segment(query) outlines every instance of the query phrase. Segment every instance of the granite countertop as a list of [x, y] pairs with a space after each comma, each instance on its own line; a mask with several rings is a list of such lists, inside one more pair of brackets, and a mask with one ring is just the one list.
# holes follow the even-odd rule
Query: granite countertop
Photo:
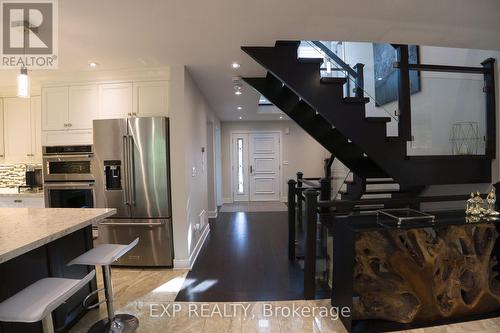
[[76, 231], [92, 224], [97, 223], [110, 216], [116, 214], [116, 209], [84, 209], [62, 208], [0, 208], [0, 263], [7, 261]]
[[0, 188], [0, 198], [43, 198], [44, 194], [43, 190], [41, 190], [37, 192], [31, 192], [25, 191], [19, 192], [17, 188]]

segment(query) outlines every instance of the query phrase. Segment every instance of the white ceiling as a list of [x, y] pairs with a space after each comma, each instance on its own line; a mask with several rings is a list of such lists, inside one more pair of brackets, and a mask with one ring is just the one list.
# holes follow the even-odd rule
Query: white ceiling
[[[240, 50], [241, 45], [272, 45], [279, 39], [303, 39], [365, 41], [412, 43], [417, 44], [500, 50], [500, 0], [376, 0], [197, 0], [59, 0], [59, 72], [86, 71], [89, 59], [98, 62], [100, 70], [158, 67], [173, 64], [186, 64], [194, 79], [214, 110], [222, 120], [237, 120], [240, 115], [245, 120], [278, 119], [277, 115], [257, 115], [257, 94], [246, 85], [241, 96], [234, 95], [231, 79], [233, 75], [250, 76], [264, 76], [264, 70]], [[15, 80], [15, 72], [3, 71], [0, 76], [0, 86], [12, 85]], [[240, 62], [241, 68], [236, 71], [230, 67], [233, 61]], [[235, 110], [238, 105], [245, 107], [242, 111]]]

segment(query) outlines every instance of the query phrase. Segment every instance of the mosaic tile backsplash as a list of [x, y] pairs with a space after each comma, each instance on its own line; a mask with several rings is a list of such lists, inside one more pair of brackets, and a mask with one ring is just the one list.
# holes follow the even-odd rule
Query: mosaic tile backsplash
[[[26, 180], [25, 179], [25, 175], [27, 164], [0, 164], [0, 188], [17, 188], [18, 186], [25, 185]], [[39, 168], [42, 165], [33, 164], [32, 166]]]

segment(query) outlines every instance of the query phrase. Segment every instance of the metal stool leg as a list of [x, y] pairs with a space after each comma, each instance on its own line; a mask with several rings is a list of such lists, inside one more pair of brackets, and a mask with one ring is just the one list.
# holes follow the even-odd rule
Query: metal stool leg
[[50, 314], [43, 318], [42, 321], [43, 333], [54, 333], [54, 330], [52, 317], [51, 312]]
[[128, 314], [115, 314], [114, 305], [114, 295], [111, 277], [111, 267], [108, 265], [102, 267], [103, 273], [103, 279], [105, 290], [106, 303], [107, 305], [108, 318], [101, 320], [93, 325], [89, 330], [88, 333], [131, 333], [135, 332], [139, 325], [139, 321], [135, 316]]

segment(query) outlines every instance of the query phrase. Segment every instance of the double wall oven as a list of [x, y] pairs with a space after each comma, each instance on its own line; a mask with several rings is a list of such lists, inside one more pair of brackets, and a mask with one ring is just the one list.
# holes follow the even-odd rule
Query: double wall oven
[[76, 146], [57, 146], [43, 147], [43, 166], [45, 206], [52, 208], [93, 208], [95, 205], [95, 175], [94, 177], [95, 168], [93, 156], [93, 149], [91, 145], [80, 145]]

